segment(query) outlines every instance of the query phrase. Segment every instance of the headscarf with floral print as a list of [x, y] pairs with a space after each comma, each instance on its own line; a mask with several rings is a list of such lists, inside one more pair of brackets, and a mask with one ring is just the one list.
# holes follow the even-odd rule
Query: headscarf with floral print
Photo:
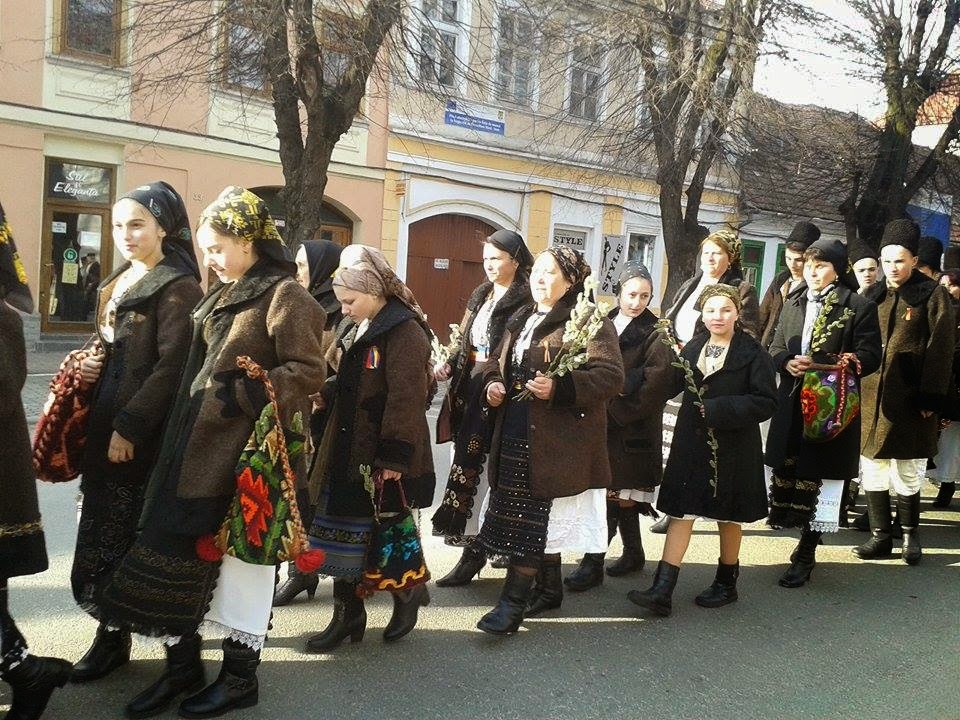
[[249, 190], [236, 186], [229, 186], [222, 191], [218, 198], [203, 211], [200, 218], [200, 224], [209, 223], [214, 229], [233, 236], [244, 242], [253, 243], [259, 255], [264, 256], [282, 269], [291, 274], [296, 274], [296, 265], [276, 227], [264, 200]]
[[334, 276], [333, 283], [334, 287], [340, 286], [353, 291], [384, 297], [395, 297], [416, 313], [422, 321], [426, 317], [412, 292], [397, 276], [379, 249], [369, 246], [357, 244], [345, 247], [340, 256], [340, 266]]
[[547, 248], [544, 252], [551, 254], [565, 279], [574, 286], [583, 282], [590, 275], [591, 269], [581, 252], [565, 246], [555, 246]]
[[705, 287], [698, 299], [696, 305], [698, 308], [702, 308], [706, 301], [714, 297], [724, 297], [730, 299], [733, 303], [738, 313], [742, 310], [742, 300], [738, 289], [730, 285], [722, 283], [716, 283]]
[[742, 246], [742, 242], [738, 234], [733, 229], [723, 229], [711, 233], [701, 241], [700, 247], [702, 248], [705, 243], [710, 242], [715, 244], [721, 248], [728, 255], [731, 266], [738, 266], [741, 260]]
[[32, 313], [34, 309], [34, 304], [27, 277], [23, 264], [19, 256], [10, 227], [7, 221], [3, 207], [0, 204], [0, 298], [19, 310], [26, 313]]

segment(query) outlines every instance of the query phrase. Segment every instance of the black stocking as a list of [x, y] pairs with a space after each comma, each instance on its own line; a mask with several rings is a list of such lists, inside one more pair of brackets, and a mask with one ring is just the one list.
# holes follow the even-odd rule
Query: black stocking
[[4, 578], [0, 580], [0, 678], [4, 677], [9, 670], [23, 660], [27, 653], [27, 647], [26, 642], [9, 613], [7, 580]]

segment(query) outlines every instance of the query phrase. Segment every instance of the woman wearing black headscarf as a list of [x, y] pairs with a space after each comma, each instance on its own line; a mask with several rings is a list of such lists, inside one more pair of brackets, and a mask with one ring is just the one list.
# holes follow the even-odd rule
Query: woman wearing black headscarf
[[[157, 182], [136, 188], [123, 196], [112, 208], [113, 241], [125, 262], [101, 282], [97, 292], [95, 323], [103, 355], [85, 360], [81, 367], [84, 381], [94, 384], [81, 483], [83, 498], [71, 582], [76, 602], [96, 618], [100, 617], [96, 594], [134, 541], [147, 483], [190, 340], [190, 312], [201, 296], [200, 275], [183, 200], [168, 183]], [[131, 641], [128, 631], [101, 623], [92, 645], [74, 668], [73, 683], [99, 679], [129, 660]]]
[[453, 570], [437, 582], [437, 586], [456, 586], [468, 584], [486, 563], [486, 555], [473, 541], [479, 530], [481, 503], [488, 489], [484, 464], [489, 444], [488, 414], [483, 405], [483, 378], [479, 371], [492, 349], [498, 345], [505, 331], [507, 320], [521, 307], [531, 302], [528, 275], [534, 260], [520, 235], [510, 230], [499, 230], [486, 238], [483, 244], [483, 262], [487, 280], [475, 289], [470, 298], [460, 327], [461, 339], [460, 347], [446, 365], [435, 369], [437, 380], [450, 379], [450, 385], [438, 418], [437, 443], [455, 440], [451, 468], [441, 505], [433, 517], [434, 533], [444, 535], [448, 544], [465, 546], [460, 560]]
[[[323, 334], [322, 346], [324, 355], [335, 340], [336, 331], [343, 317], [340, 304], [333, 289], [333, 275], [338, 266], [343, 247], [331, 241], [323, 240], [311, 240], [302, 244], [296, 254], [297, 280], [319, 304], [326, 314], [326, 322]], [[274, 607], [287, 605], [299, 595], [305, 591], [312, 600], [319, 582], [319, 575], [315, 572], [302, 572], [294, 562], [288, 562], [287, 578], [276, 590], [273, 603]], [[314, 408], [311, 416], [311, 432], [314, 448], [318, 447], [325, 427], [327, 411]], [[298, 489], [298, 502], [305, 523], [309, 526], [313, 514], [304, 476], [304, 487]], [[334, 374], [333, 369], [328, 366], [328, 375]]]
[[22, 320], [16, 310], [30, 314], [34, 307], [26, 276], [3, 210], [0, 205], [0, 424], [4, 429], [5, 440], [0, 446], [0, 556], [0, 679], [9, 684], [13, 691], [12, 707], [6, 717], [11, 720], [32, 720], [40, 717], [54, 689], [67, 683], [71, 670], [70, 663], [56, 658], [37, 657], [28, 653], [27, 645], [8, 610], [7, 578], [34, 574], [47, 570], [48, 562], [36, 488], [36, 474], [32, 465], [30, 440], [20, 394], [27, 375], [25, 346]]

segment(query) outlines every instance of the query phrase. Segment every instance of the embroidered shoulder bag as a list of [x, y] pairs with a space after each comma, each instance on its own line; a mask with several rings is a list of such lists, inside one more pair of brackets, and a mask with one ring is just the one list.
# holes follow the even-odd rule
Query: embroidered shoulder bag
[[848, 427], [860, 412], [860, 390], [859, 386], [860, 364], [854, 355], [842, 354], [835, 365], [813, 364], [804, 374], [800, 398], [804, 440], [816, 443], [827, 442], [835, 438]]

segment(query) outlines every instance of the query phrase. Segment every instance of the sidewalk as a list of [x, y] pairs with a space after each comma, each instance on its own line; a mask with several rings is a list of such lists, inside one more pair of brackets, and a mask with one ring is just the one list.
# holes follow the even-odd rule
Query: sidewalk
[[27, 420], [32, 429], [37, 421], [49, 391], [49, 385], [64, 358], [66, 353], [57, 351], [53, 352], [27, 352], [27, 364], [28, 376], [21, 394], [25, 409]]

